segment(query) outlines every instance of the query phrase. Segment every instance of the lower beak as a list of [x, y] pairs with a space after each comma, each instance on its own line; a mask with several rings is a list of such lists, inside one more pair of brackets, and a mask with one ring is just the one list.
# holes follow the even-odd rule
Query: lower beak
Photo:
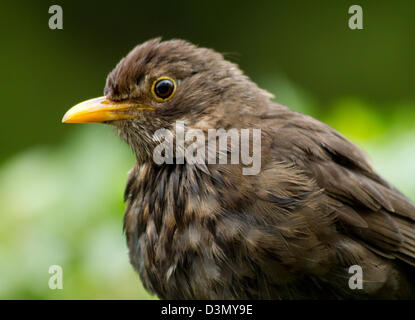
[[141, 110], [154, 110], [154, 107], [146, 106], [134, 103], [124, 102], [117, 102], [109, 100], [105, 97], [102, 97], [91, 99], [78, 104], [67, 111], [62, 120], [63, 123], [87, 123], [111, 121], [118, 120], [129, 119], [137, 117], [137, 113], [134, 111]]

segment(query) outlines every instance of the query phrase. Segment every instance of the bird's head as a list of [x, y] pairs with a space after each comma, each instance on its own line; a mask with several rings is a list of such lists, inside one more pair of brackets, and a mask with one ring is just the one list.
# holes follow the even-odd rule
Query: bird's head
[[112, 72], [108, 75], [104, 92], [105, 96], [85, 101], [71, 108], [61, 120], [65, 123], [81, 123], [100, 122], [114, 125], [123, 139], [131, 146], [139, 159], [149, 158], [155, 143], [153, 135], [157, 129], [164, 128], [174, 131], [175, 121], [184, 121], [187, 126], [204, 130], [212, 128], [238, 126], [243, 113], [253, 114], [264, 108], [271, 95], [265, 91], [260, 89], [244, 75], [236, 65], [224, 59], [222, 55], [212, 50], [198, 47], [188, 42], [181, 40], [160, 41], [160, 39], [154, 39], [137, 46], [125, 57], [121, 60]]

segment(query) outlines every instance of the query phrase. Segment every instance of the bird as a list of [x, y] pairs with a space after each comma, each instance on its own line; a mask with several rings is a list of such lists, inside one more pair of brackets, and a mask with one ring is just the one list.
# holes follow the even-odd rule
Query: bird
[[[129, 174], [124, 198], [126, 205], [123, 224], [130, 262], [147, 290], [161, 299], [280, 299], [284, 300], [313, 299], [410, 299], [415, 297], [415, 204], [375, 172], [365, 152], [334, 129], [312, 117], [292, 110], [285, 106], [273, 101], [273, 95], [257, 86], [236, 64], [225, 59], [221, 53], [179, 39], [165, 40], [155, 38], [138, 45], [120, 61], [107, 77], [103, 96], [82, 102], [69, 109], [62, 119], [63, 123], [102, 123], [111, 125], [132, 150], [136, 161]], [[164, 142], [171, 136], [173, 143], [166, 152], [178, 145], [179, 137], [177, 122], [204, 134], [204, 143], [208, 142], [209, 130], [260, 130], [260, 143], [254, 143], [252, 148], [259, 147], [260, 169], [252, 174], [243, 174], [244, 162], [194, 163], [175, 154], [169, 164], [155, 161], [154, 152], [161, 145], [160, 130], [165, 130]], [[207, 150], [217, 158], [224, 152], [215, 148]], [[227, 140], [226, 148], [235, 145]]]

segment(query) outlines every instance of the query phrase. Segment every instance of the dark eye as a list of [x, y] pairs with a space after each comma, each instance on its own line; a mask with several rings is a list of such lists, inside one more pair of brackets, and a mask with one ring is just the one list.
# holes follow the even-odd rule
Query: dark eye
[[173, 97], [174, 94], [176, 89], [176, 85], [173, 79], [167, 78], [168, 77], [163, 77], [156, 80], [153, 85], [152, 92], [155, 97], [158, 101], [165, 101]]

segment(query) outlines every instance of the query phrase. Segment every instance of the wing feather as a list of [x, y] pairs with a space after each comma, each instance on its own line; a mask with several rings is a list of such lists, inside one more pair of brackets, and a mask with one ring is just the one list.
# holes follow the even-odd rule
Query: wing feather
[[339, 222], [350, 236], [355, 237], [364, 245], [376, 253], [385, 257], [399, 259], [415, 266], [415, 205], [401, 193], [378, 175], [372, 168], [366, 154], [356, 145], [328, 126], [312, 118], [281, 107], [278, 111], [279, 125], [275, 126], [275, 136], [274, 147], [279, 152], [274, 155], [279, 160], [293, 162], [317, 182], [318, 186], [324, 190], [327, 205], [335, 211]]

